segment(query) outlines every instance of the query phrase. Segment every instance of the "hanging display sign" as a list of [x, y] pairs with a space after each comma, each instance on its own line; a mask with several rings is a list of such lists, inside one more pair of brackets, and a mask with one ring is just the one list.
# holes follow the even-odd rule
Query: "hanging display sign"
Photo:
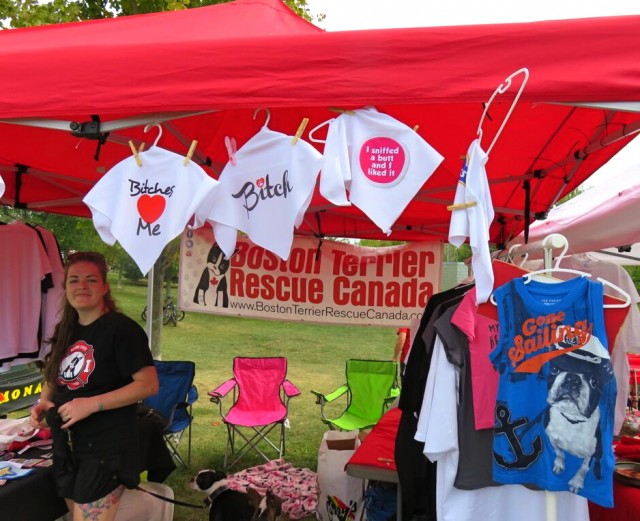
[[439, 242], [423, 242], [387, 247], [372, 248], [314, 238], [295, 238], [287, 262], [243, 237], [238, 238], [235, 253], [230, 260], [225, 258], [209, 228], [184, 231], [181, 238], [179, 304], [183, 310], [225, 315], [322, 323], [392, 326], [407, 326], [411, 320], [420, 317], [428, 299], [439, 290], [443, 244]]

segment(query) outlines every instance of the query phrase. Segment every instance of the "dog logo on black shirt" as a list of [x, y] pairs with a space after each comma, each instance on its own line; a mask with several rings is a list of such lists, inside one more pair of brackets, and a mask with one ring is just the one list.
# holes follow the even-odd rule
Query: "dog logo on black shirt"
[[65, 385], [72, 390], [85, 386], [87, 384], [89, 377], [95, 368], [94, 351], [93, 347], [83, 341], [78, 341], [70, 347], [65, 357], [62, 361], [60, 367], [58, 381], [59, 385]]

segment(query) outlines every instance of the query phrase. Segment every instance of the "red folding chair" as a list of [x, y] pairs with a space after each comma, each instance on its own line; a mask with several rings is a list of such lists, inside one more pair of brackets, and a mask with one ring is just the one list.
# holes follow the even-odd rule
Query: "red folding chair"
[[[285, 453], [285, 427], [287, 421], [289, 399], [300, 394], [298, 388], [286, 379], [287, 371], [287, 359], [283, 357], [254, 358], [250, 357], [236, 357], [233, 361], [233, 377], [208, 393], [212, 402], [219, 404], [220, 414], [227, 428], [227, 441], [224, 458], [224, 469], [231, 467], [253, 449], [267, 461], [272, 460], [265, 451], [274, 450], [280, 459]], [[233, 390], [233, 403], [225, 415], [223, 409], [223, 399]], [[245, 442], [242, 446], [236, 448], [236, 434]], [[229, 455], [234, 459], [228, 464]]]

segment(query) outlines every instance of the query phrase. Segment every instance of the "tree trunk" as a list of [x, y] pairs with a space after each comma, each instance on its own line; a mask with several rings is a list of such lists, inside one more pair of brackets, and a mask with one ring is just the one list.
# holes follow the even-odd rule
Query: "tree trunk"
[[[162, 353], [161, 345], [162, 337], [163, 315], [163, 305], [164, 301], [163, 288], [166, 276], [172, 263], [179, 249], [179, 241], [174, 240], [166, 246], [154, 265], [154, 271], [153, 284], [151, 288], [153, 303], [153, 310], [151, 328], [151, 349], [154, 359], [160, 360]], [[170, 280], [166, 287], [167, 294], [169, 296]]]
[[162, 292], [164, 273], [163, 252], [154, 264], [154, 268], [153, 284], [149, 289], [152, 293], [152, 303], [153, 309], [151, 327], [151, 349], [153, 358], [157, 360], [161, 360], [161, 355], [163, 316], [163, 297]]

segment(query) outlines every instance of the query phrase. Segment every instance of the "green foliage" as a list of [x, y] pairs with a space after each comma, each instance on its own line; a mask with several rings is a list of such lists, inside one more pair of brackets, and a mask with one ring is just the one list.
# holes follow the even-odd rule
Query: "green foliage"
[[446, 244], [444, 252], [444, 260], [451, 262], [463, 262], [472, 256], [472, 251], [470, 246], [468, 243], [464, 243], [458, 248], [457, 248], [451, 244]]
[[371, 247], [385, 247], [397, 245], [401, 245], [407, 243], [404, 241], [394, 241], [378, 240], [366, 239], [362, 239], [358, 241], [358, 245], [362, 246]]
[[127, 256], [120, 259], [117, 265], [118, 270], [119, 270], [123, 277], [129, 281], [137, 281], [144, 277], [143, 275], [135, 262], [128, 256]]
[[558, 205], [560, 205], [576, 197], [585, 191], [579, 188], [577, 188], [570, 192], [561, 199], [558, 201]]
[[[216, 4], [225, 3], [230, 0], [76, 0], [50, 0], [46, 2], [39, 0], [0, 0], [0, 19], [4, 28], [15, 28], [84, 20], [97, 19], [164, 11], [179, 10]], [[310, 21], [314, 18], [307, 5], [306, 0], [285, 0], [286, 4], [300, 16]], [[318, 16], [317, 21], [323, 20], [323, 16]]]
[[640, 291], [640, 266], [624, 266], [624, 267], [627, 271], [631, 277], [633, 281], [636, 288]]

